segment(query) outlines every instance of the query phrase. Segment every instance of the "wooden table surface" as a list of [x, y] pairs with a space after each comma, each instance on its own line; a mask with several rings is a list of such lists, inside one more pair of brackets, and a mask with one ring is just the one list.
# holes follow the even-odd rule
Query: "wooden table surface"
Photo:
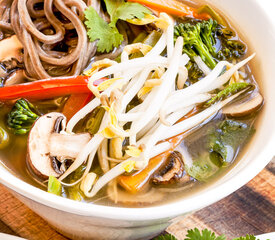
[[[246, 185], [226, 198], [191, 215], [185, 217], [178, 222], [169, 227], [167, 231], [175, 235], [179, 240], [184, 239], [187, 230], [196, 227], [200, 229], [208, 228], [214, 231], [218, 234], [223, 234], [227, 235], [229, 239], [249, 233], [257, 235], [275, 231], [275, 157], [263, 171]], [[59, 240], [65, 240], [67, 239], [51, 228], [47, 223], [18, 200], [11, 194], [7, 190], [4, 186], [0, 185], [0, 232], [11, 234], [32, 240], [46, 240], [50, 239]]]

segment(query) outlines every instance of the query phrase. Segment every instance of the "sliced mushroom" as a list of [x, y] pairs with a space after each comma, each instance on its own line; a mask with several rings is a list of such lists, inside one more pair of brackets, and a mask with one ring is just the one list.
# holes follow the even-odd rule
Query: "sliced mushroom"
[[12, 58], [19, 60], [22, 58], [21, 50], [23, 49], [23, 46], [15, 34], [12, 36], [4, 39], [0, 41], [0, 62], [11, 59]]
[[173, 184], [171, 183], [182, 182], [180, 183], [186, 182], [190, 180], [190, 177], [185, 173], [184, 169], [184, 165], [181, 154], [177, 151], [173, 151], [169, 156], [166, 163], [160, 170], [152, 179], [152, 183], [157, 184]]
[[72, 159], [76, 158], [79, 152], [79, 151], [91, 138], [89, 133], [77, 134], [72, 135], [66, 134], [52, 133], [49, 139], [49, 147], [51, 156], [54, 156], [58, 158]]
[[248, 115], [252, 113], [261, 107], [264, 99], [263, 99], [262, 95], [258, 92], [255, 92], [248, 96], [235, 103], [233, 103], [227, 106], [222, 110], [223, 114], [234, 117], [242, 117]]
[[67, 159], [75, 159], [79, 151], [91, 138], [88, 133], [78, 134], [69, 134], [62, 132], [65, 128], [66, 124], [66, 118], [62, 113], [52, 112], [41, 117], [36, 121], [30, 132], [28, 140], [28, 155], [27, 160], [31, 168], [37, 176], [46, 179], [51, 175], [58, 177], [64, 172], [64, 164], [61, 163]]
[[22, 83], [24, 82], [25, 75], [24, 77], [23, 69], [18, 69], [14, 71], [11, 74], [6, 77], [4, 86], [9, 86]]
[[24, 82], [25, 78], [24, 71], [23, 73], [24, 66], [22, 62], [23, 60], [23, 56], [22, 51], [23, 47], [16, 35], [4, 39], [0, 41], [0, 73], [1, 87], [3, 86], [7, 86], [17, 84]]
[[18, 84], [24, 82], [26, 78], [24, 72], [24, 64], [16, 59], [14, 58], [12, 58], [6, 61], [2, 61], [0, 64], [0, 73], [1, 85], [4, 86], [8, 86]]

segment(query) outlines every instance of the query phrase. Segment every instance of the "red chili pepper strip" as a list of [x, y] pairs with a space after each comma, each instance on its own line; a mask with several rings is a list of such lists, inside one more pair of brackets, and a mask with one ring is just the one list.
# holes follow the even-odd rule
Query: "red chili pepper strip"
[[[87, 93], [91, 93], [88, 87], [88, 82], [89, 76], [72, 76], [74, 77], [60, 78], [56, 78], [43, 80], [27, 83], [9, 86], [4, 87], [0, 88], [0, 101], [11, 100], [19, 98], [25, 98], [31, 100], [35, 100], [48, 99], [67, 95], [76, 94]], [[95, 82], [95, 86], [99, 84], [107, 78], [104, 78]]]
[[69, 97], [64, 106], [62, 112], [67, 118], [68, 121], [81, 109], [93, 98], [93, 94], [91, 93], [83, 93], [81, 94], [73, 94]]

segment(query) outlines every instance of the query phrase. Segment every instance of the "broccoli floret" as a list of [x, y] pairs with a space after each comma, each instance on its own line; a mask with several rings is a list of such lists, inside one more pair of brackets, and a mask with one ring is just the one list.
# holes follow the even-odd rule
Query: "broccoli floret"
[[21, 99], [17, 100], [11, 111], [8, 115], [7, 121], [7, 125], [12, 129], [15, 134], [22, 135], [28, 133], [31, 128], [33, 124], [39, 116], [39, 115], [33, 112], [34, 108], [33, 105], [24, 99]]
[[[231, 60], [241, 58], [246, 52], [246, 45], [239, 40], [235, 40], [236, 34], [232, 29], [223, 26], [219, 24], [214, 19], [210, 19], [206, 21], [200, 21], [196, 22], [190, 21], [186, 23], [181, 23], [175, 27], [175, 31], [174, 34], [175, 38], [182, 36], [184, 40], [184, 45], [183, 50], [191, 59], [196, 56], [200, 56], [207, 66], [213, 69], [216, 64], [216, 60]], [[220, 42], [220, 49], [216, 49], [216, 43], [218, 46]]]
[[[214, 43], [215, 45], [215, 40], [213, 35], [216, 23], [212, 20], [205, 21], [199, 22], [194, 25], [187, 23], [182, 23], [175, 27], [175, 38], [182, 36], [184, 40], [184, 44], [183, 51], [187, 54], [192, 58], [199, 55], [206, 65], [212, 69], [216, 66], [216, 62], [210, 52], [215, 52]], [[211, 38], [209, 38], [211, 34]]]
[[207, 47], [209, 51], [212, 55], [212, 56], [216, 56], [216, 51], [215, 47], [216, 41], [215, 36], [215, 32], [217, 28], [217, 22], [212, 20], [212, 19], [207, 20], [209, 21], [203, 21], [201, 24], [201, 37], [204, 43]]

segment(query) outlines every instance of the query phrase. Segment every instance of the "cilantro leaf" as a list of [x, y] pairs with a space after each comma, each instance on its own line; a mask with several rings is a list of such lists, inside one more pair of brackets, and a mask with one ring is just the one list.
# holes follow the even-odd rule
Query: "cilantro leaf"
[[242, 122], [230, 120], [226, 120], [221, 123], [219, 127], [210, 137], [210, 152], [219, 154], [221, 157], [222, 163], [231, 162], [240, 145], [243, 145], [251, 135], [255, 132], [254, 128]]
[[102, 19], [98, 14], [93, 7], [90, 7], [85, 10], [85, 17], [86, 19], [85, 24], [87, 28], [87, 34], [91, 42], [92, 41], [98, 40], [97, 44], [98, 52], [110, 52], [114, 47], [118, 47], [123, 41], [123, 35], [119, 33], [119, 32], [116, 26], [118, 20], [124, 20], [136, 18], [142, 19], [146, 13], [151, 14], [150, 10], [138, 3], [125, 2], [124, 0], [105, 0], [107, 11], [110, 16], [111, 21], [109, 24]]
[[100, 52], [110, 52], [114, 47], [118, 47], [121, 43], [123, 40], [123, 35], [119, 33], [117, 28], [112, 26], [104, 21], [93, 8], [94, 7], [90, 7], [84, 11], [86, 19], [85, 23], [88, 29], [87, 34], [89, 37], [91, 42], [92, 41], [98, 40], [97, 45], [98, 49], [96, 49]]
[[172, 235], [167, 233], [168, 234], [164, 234], [154, 238], [153, 240], [177, 240], [177, 238], [176, 237]]
[[118, 19], [124, 20], [136, 18], [140, 19], [144, 18], [144, 14], [151, 14], [151, 12], [149, 9], [138, 3], [126, 2], [123, 0], [104, 0], [106, 5], [107, 11], [111, 18], [111, 26], [115, 26]]
[[234, 240], [257, 240], [255, 236], [251, 235], [248, 235], [248, 234], [244, 237], [240, 237], [232, 239]]
[[204, 229], [200, 234], [200, 232], [196, 227], [195, 229], [189, 230], [188, 229], [188, 233], [185, 239], [186, 240], [226, 240], [226, 237], [224, 235], [218, 236], [216, 237], [215, 233], [210, 231], [211, 230]]
[[[255, 131], [254, 127], [249, 122], [244, 120], [244, 122], [239, 121], [227, 120], [221, 121], [216, 121], [209, 126], [205, 126], [204, 128], [197, 133], [197, 137], [199, 132], [201, 133], [200, 138], [194, 141], [189, 144], [190, 149], [192, 149], [191, 158], [190, 164], [185, 165], [186, 170], [188, 174], [197, 180], [203, 182], [207, 181], [218, 172], [221, 168], [229, 165], [234, 159], [236, 155], [239, 151], [240, 147], [243, 146], [252, 135]], [[196, 148], [198, 144], [200, 147]]]
[[220, 166], [218, 166], [213, 162], [212, 157], [209, 153], [205, 153], [199, 156], [195, 159], [190, 167], [186, 166], [186, 170], [190, 176], [191, 176], [195, 179], [202, 182], [205, 182], [212, 176], [216, 173], [217, 173], [220, 168]]
[[[183, 240], [226, 240], [226, 236], [224, 235], [216, 236], [215, 233], [207, 229], [202, 230], [201, 233], [196, 227], [195, 229], [191, 229], [187, 231], [189, 233], [185, 236], [187, 237]], [[177, 240], [177, 238], [171, 234], [166, 233], [154, 238], [153, 240]], [[240, 237], [232, 239], [233, 240], [260, 240], [253, 235], [248, 235], [248, 234], [244, 237]]]

